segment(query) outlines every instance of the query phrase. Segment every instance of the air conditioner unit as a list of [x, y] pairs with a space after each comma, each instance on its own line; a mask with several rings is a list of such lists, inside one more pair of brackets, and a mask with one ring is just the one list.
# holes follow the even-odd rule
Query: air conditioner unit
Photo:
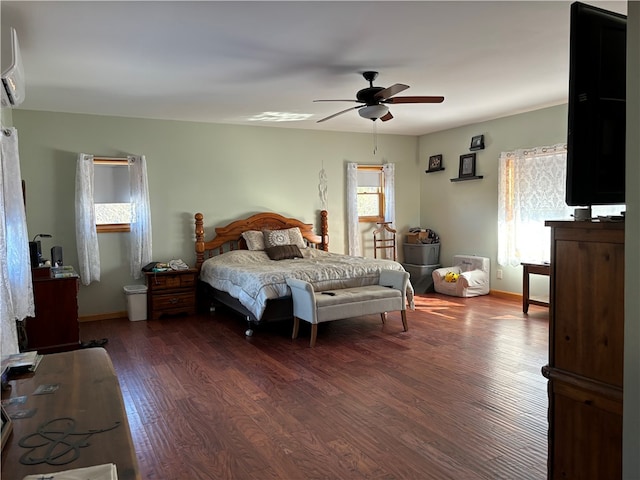
[[10, 27], [10, 34], [11, 37], [9, 42], [2, 41], [1, 61], [2, 65], [1, 81], [2, 85], [1, 94], [1, 103], [3, 107], [12, 107], [20, 105], [24, 101], [25, 95], [25, 76], [19, 47], [17, 34], [14, 28]]

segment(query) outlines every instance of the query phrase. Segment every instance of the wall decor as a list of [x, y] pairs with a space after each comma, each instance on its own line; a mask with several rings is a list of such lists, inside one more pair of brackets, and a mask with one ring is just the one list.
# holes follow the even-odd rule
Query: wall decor
[[443, 155], [441, 154], [437, 154], [439, 155], [434, 155], [429, 157], [427, 173], [444, 170], [443, 161]]
[[473, 137], [472, 136], [470, 147], [469, 149], [472, 151], [481, 150], [485, 148], [484, 143], [484, 135], [478, 135]]
[[475, 152], [470, 154], [465, 154], [460, 156], [459, 173], [459, 178], [476, 177], [476, 156]]

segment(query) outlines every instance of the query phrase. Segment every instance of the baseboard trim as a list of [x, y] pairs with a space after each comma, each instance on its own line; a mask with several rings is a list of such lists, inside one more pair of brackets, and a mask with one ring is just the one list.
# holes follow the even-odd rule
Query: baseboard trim
[[[121, 311], [119, 312], [113, 312], [104, 314], [88, 315], [79, 317], [78, 322], [88, 322], [104, 320], [119, 319], [123, 318], [128, 319], [128, 311]], [[491, 289], [489, 295], [521, 303], [523, 295], [511, 292]]]
[[114, 312], [103, 314], [80, 316], [78, 319], [79, 322], [88, 322], [113, 319], [128, 318], [128, 314], [127, 311], [122, 311], [120, 312]]
[[492, 290], [494, 289], [490, 290], [490, 295], [501, 298], [508, 299], [513, 301], [522, 302], [522, 296], [523, 295], [515, 293], [506, 291], [497, 290]]

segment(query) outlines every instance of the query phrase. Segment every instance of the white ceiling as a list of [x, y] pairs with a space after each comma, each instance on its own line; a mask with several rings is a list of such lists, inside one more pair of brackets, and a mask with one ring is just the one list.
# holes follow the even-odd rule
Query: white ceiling
[[[402, 95], [444, 95], [444, 104], [392, 105], [393, 121], [377, 122], [377, 133], [418, 135], [567, 102], [570, 1], [469, 1], [409, 2], [389, 1], [251, 2], [177, 1], [43, 2], [1, 1], [2, 38], [10, 25], [17, 30], [27, 80], [26, 101], [18, 107], [23, 109], [234, 124], [358, 132], [371, 132], [373, 124], [353, 111], [319, 124], [315, 121], [356, 104], [344, 102], [313, 104], [313, 99], [354, 99], [357, 90], [369, 86], [359, 72], [375, 69], [381, 73], [373, 85], [387, 87], [397, 82], [411, 85]], [[311, 115], [307, 120], [268, 123], [251, 120], [265, 112], [281, 112]], [[626, 14], [626, 1], [586, 2]]]

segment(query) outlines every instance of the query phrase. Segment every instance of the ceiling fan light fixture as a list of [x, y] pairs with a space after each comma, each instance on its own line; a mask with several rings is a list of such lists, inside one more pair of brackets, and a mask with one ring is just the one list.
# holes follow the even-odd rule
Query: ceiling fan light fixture
[[380, 118], [385, 115], [389, 112], [389, 108], [385, 105], [381, 104], [375, 105], [368, 105], [364, 107], [359, 109], [358, 112], [361, 117], [370, 119], [375, 120]]

